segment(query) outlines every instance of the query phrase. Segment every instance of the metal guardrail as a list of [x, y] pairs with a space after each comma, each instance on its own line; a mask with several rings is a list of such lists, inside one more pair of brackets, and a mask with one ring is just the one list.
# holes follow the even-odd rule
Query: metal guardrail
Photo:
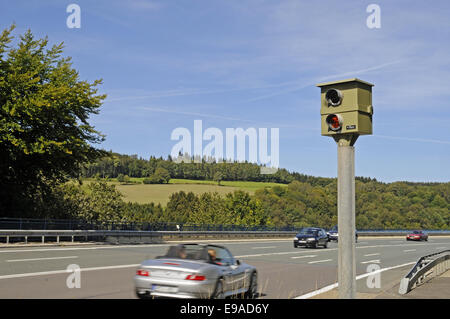
[[[61, 219], [43, 219], [21, 218], [14, 218], [0, 217], [0, 229], [8, 230], [112, 230], [135, 231], [236, 231], [298, 231], [303, 227], [289, 226], [278, 227], [259, 225], [239, 225], [217, 224], [200, 224], [167, 222], [156, 222], [152, 223], [144, 222], [107, 222]], [[409, 229], [358, 229], [358, 235], [405, 235], [412, 230]], [[446, 234], [450, 235], [450, 230], [430, 230], [422, 229], [430, 235], [442, 234]], [[325, 229], [329, 228], [319, 224], [317, 225], [308, 225]]]
[[[149, 243], [160, 242], [164, 240], [181, 240], [185, 239], [214, 238], [251, 238], [290, 237], [295, 235], [298, 231], [219, 231], [215, 230], [191, 231], [180, 230], [174, 231], [150, 231], [128, 230], [19, 230], [6, 229], [8, 230], [0, 230], [0, 238], [6, 238], [5, 242], [9, 244], [12, 238], [23, 238], [26, 244], [29, 238], [41, 238], [41, 242], [45, 244], [45, 238], [48, 237], [55, 239], [58, 244], [61, 238], [65, 239], [69, 238], [73, 242], [78, 238], [83, 238], [86, 242], [90, 238], [99, 241], [111, 241], [120, 242], [125, 238], [128, 242], [145, 243]], [[390, 233], [386, 232], [359, 232], [359, 236], [369, 236], [398, 235], [398, 233]], [[450, 235], [450, 233], [437, 233], [439, 234]]]
[[28, 238], [41, 238], [41, 242], [45, 244], [45, 238], [48, 237], [56, 238], [56, 242], [59, 243], [61, 238], [70, 238], [73, 243], [76, 237], [83, 238], [87, 241], [90, 237], [102, 241], [106, 241], [119, 242], [119, 238], [126, 238], [130, 242], [160, 242], [164, 240], [176, 240], [206, 238], [239, 238], [284, 237], [294, 236], [297, 232], [289, 231], [284, 232], [264, 231], [139, 231], [105, 230], [0, 230], [0, 238], [5, 236], [8, 245], [11, 238], [24, 238], [25, 243], [28, 243]]
[[258, 225], [209, 224], [198, 224], [170, 222], [156, 222], [152, 223], [146, 222], [121, 222], [73, 220], [55, 219], [39, 219], [17, 218], [0, 218], [0, 229], [21, 230], [112, 230], [135, 231], [224, 231], [298, 231], [301, 227], [286, 226], [284, 227], [277, 227]]
[[407, 275], [401, 280], [399, 290], [399, 294], [406, 294], [419, 285], [425, 282], [427, 279], [438, 276], [446, 271], [450, 268], [450, 250], [445, 250], [440, 252], [421, 257], [419, 260]]

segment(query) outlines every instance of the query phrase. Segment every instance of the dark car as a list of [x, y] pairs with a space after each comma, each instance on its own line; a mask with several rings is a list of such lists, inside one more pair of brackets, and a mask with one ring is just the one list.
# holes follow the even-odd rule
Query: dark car
[[327, 249], [328, 237], [324, 229], [312, 227], [307, 227], [309, 228], [304, 228], [295, 236], [294, 241], [294, 248], [301, 247], [310, 247], [315, 248], [318, 246], [322, 246]]
[[413, 240], [422, 241], [420, 240], [428, 241], [428, 234], [424, 233], [424, 232], [419, 230], [415, 230], [407, 235], [406, 238], [407, 241], [412, 240]]
[[[339, 237], [338, 230], [338, 226], [336, 225], [328, 232], [327, 233], [329, 241], [335, 241], [337, 242]], [[356, 230], [355, 232], [355, 242], [359, 241], [358, 240], [358, 234]]]

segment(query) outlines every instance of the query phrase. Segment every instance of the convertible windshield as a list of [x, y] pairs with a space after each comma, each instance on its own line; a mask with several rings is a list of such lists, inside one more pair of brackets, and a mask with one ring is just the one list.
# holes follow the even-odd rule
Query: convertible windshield
[[170, 246], [167, 252], [163, 257], [164, 258], [188, 259], [191, 260], [208, 260], [209, 257], [208, 252], [205, 246], [195, 245], [178, 245], [174, 246]]

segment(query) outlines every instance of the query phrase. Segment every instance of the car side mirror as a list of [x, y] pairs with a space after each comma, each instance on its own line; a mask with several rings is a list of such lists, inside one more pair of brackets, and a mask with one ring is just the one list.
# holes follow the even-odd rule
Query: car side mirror
[[236, 262], [236, 265], [240, 266], [238, 265], [242, 265], [241, 264], [240, 260], [236, 260], [235, 264]]

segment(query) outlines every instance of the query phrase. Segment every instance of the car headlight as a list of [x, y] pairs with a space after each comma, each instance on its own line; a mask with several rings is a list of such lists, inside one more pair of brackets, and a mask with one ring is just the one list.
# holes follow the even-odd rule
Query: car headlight
[[294, 237], [293, 240], [298, 240], [298, 238], [296, 237]]

